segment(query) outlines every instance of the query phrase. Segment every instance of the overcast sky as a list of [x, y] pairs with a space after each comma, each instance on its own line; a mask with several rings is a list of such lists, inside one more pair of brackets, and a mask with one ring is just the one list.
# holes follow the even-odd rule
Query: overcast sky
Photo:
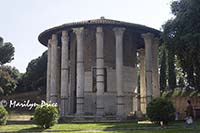
[[165, 22], [172, 17], [170, 10], [170, 4], [172, 0], [0, 0], [0, 36], [4, 38], [4, 42], [10, 42], [14, 45], [15, 49], [15, 58], [9, 65], [14, 66], [20, 70], [20, 72], [25, 72], [28, 64], [32, 59], [36, 58], [42, 54], [47, 48], [42, 45], [38, 42], [38, 35], [46, 29], [66, 23], [70, 22], [86, 20], [91, 19], [95, 19], [99, 18], [103, 16], [108, 19], [112, 19], [145, 25], [156, 29], [160, 29]]

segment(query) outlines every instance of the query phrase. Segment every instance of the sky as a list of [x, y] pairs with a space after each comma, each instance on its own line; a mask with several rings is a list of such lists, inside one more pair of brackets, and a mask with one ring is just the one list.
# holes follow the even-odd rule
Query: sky
[[10, 42], [14, 45], [15, 49], [15, 53], [14, 60], [7, 65], [15, 66], [21, 72], [25, 72], [28, 64], [31, 60], [36, 58], [42, 55], [42, 54], [47, 48], [39, 43], [38, 39], [38, 35], [45, 30], [65, 23], [74, 22], [92, 19], [97, 19], [103, 16], [107, 19], [111, 19], [133, 23], [145, 25], [159, 30], [166, 21], [172, 17], [170, 10], [170, 4], [173, 0], [0, 0], [0, 36], [4, 38], [4, 42]]

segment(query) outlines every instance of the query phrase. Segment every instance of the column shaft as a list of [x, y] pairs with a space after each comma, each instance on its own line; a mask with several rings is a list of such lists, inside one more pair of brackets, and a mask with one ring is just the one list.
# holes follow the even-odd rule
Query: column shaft
[[61, 92], [61, 48], [59, 45], [57, 48], [57, 71], [56, 69], [57, 75], [56, 83], [57, 85], [57, 91], [58, 97], [57, 100], [58, 98], [57, 102], [58, 100], [58, 105], [60, 108], [60, 102], [61, 96], [60, 98], [61, 94], [60, 96]]
[[50, 90], [51, 86], [50, 88], [51, 82], [51, 39], [49, 39], [48, 42], [48, 52], [47, 67], [47, 80], [46, 95], [46, 101], [49, 102], [50, 100]]
[[58, 94], [57, 90], [58, 86], [57, 82], [58, 74], [57, 72], [58, 68], [58, 64], [57, 66], [58, 62], [57, 47], [58, 46], [57, 35], [53, 34], [52, 36], [52, 40], [51, 47], [52, 45], [51, 58], [51, 83], [50, 87], [51, 85], [50, 94], [50, 101], [54, 103], [55, 103], [59, 102], [57, 101], [58, 99]]
[[141, 112], [144, 114], [146, 114], [146, 89], [145, 74], [145, 53], [144, 49], [140, 49], [139, 51], [140, 67], [140, 98], [141, 108]]
[[69, 44], [69, 40], [68, 33], [67, 31], [63, 31], [62, 34], [62, 54], [61, 58], [62, 56], [61, 63], [61, 117], [65, 117], [69, 112], [68, 107], [68, 97], [69, 93], [68, 95], [69, 90], [68, 86], [69, 82], [67, 81], [69, 81], [68, 76], [69, 78], [69, 61], [68, 56]]
[[145, 66], [146, 72], [145, 74], [146, 78], [146, 90], [147, 102], [146, 100], [147, 104], [146, 102], [147, 105], [152, 99], [152, 91], [153, 87], [152, 78], [152, 52], [153, 36], [154, 38], [153, 34], [149, 33], [145, 33], [147, 34], [143, 34], [142, 37], [144, 38], [145, 46], [145, 64], [146, 62]]
[[84, 65], [84, 51], [83, 47], [84, 33], [84, 28], [75, 28], [74, 30], [76, 34], [77, 42], [77, 91], [76, 89], [77, 93], [76, 92], [77, 103], [76, 114], [79, 115], [83, 114], [84, 95], [84, 82], [85, 78]]
[[117, 115], [121, 117], [124, 115], [124, 102], [123, 85], [123, 35], [125, 28], [114, 28], [113, 30], [115, 34], [116, 42], [116, 80], [117, 96]]
[[102, 27], [97, 27], [96, 36], [96, 74], [97, 96], [97, 115], [101, 116], [104, 115], [104, 107], [103, 102], [104, 86], [104, 62], [103, 47], [104, 43], [103, 45], [103, 31]]

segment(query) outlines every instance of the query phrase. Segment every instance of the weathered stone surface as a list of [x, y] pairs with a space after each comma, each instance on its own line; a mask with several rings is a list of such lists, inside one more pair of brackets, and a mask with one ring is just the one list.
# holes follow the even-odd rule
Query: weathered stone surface
[[61, 88], [60, 92], [61, 98], [60, 96], [61, 101], [60, 105], [61, 109], [61, 117], [65, 117], [68, 113], [69, 115], [69, 102], [68, 104], [69, 100], [69, 56], [68, 58], [69, 52], [69, 38], [68, 33], [67, 31], [63, 31], [62, 34], [62, 42], [61, 59]]
[[[101, 19], [97, 21], [69, 24], [54, 28], [44, 32], [39, 38], [42, 38], [42, 43], [44, 43], [45, 37], [52, 40], [51, 58], [49, 62], [50, 64], [50, 76], [47, 78], [50, 83], [48, 86], [51, 100], [57, 102], [61, 108], [61, 117], [67, 114], [77, 114], [79, 118], [84, 115], [89, 115], [91, 114], [97, 116], [109, 115], [126, 116], [128, 113], [140, 110], [137, 106], [141, 102], [141, 111], [145, 114], [147, 103], [151, 101], [152, 95], [157, 97], [159, 93], [158, 86], [158, 72], [156, 66], [157, 62], [156, 53], [152, 54], [152, 53], [157, 51], [154, 44], [156, 42], [151, 34], [152, 33], [158, 34], [159, 32], [150, 28], [117, 21]], [[136, 53], [138, 48], [144, 48], [145, 44], [145, 53], [141, 59], [140, 88], [140, 93], [143, 98], [139, 103], [135, 96], [135, 91], [138, 86], [137, 77], [137, 55]], [[63, 31], [68, 31], [68, 39], [61, 39]], [[142, 39], [141, 34], [146, 33], [147, 31], [151, 33], [145, 34]], [[62, 46], [62, 44], [68, 44], [68, 48]]]

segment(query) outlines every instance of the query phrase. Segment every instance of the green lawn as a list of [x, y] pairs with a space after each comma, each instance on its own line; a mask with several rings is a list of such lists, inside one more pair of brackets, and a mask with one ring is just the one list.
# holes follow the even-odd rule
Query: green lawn
[[182, 122], [179, 123], [173, 123], [169, 124], [167, 128], [163, 129], [156, 125], [152, 124], [147, 124], [127, 123], [91, 123], [85, 124], [81, 123], [77, 124], [58, 124], [54, 126], [49, 129], [41, 129], [36, 126], [37, 125], [29, 124], [9, 124], [4, 126], [0, 126], [0, 133], [11, 132], [21, 133], [36, 132], [44, 132], [42, 133], [49, 132], [56, 132], [63, 133], [78, 132], [93, 133], [91, 132], [106, 133], [153, 133], [196, 133], [200, 132], [200, 124], [198, 121], [195, 126], [191, 127], [185, 127], [184, 123]]

